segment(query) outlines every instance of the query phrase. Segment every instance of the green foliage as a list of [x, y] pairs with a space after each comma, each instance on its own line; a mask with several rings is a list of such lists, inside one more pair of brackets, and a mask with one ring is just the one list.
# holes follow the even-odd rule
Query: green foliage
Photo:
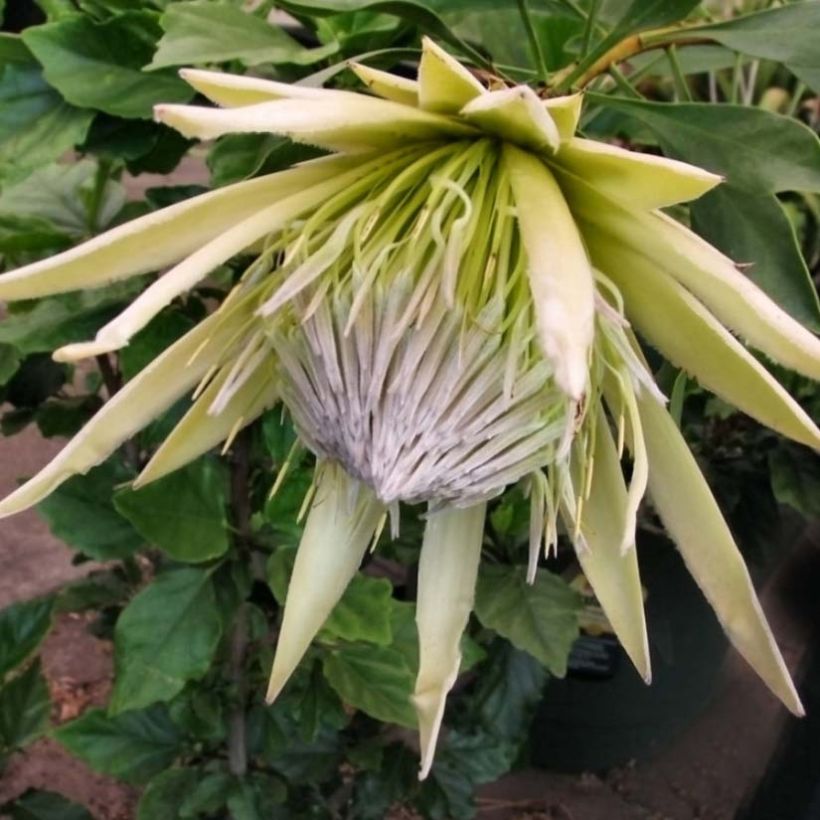
[[93, 820], [92, 815], [81, 806], [68, 800], [55, 792], [34, 790], [30, 789], [12, 803], [2, 808], [7, 812], [12, 820]]
[[21, 748], [39, 736], [46, 728], [51, 705], [47, 686], [41, 672], [39, 659], [21, 673], [9, 680], [0, 687], [0, 752]]
[[53, 605], [53, 599], [38, 599], [13, 604], [0, 612], [0, 680], [13, 670], [35, 651], [50, 629]]

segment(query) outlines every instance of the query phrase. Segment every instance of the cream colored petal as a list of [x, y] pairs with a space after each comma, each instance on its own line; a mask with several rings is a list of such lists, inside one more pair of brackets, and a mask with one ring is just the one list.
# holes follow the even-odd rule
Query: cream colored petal
[[720, 324], [704, 305], [660, 268], [605, 234], [590, 229], [586, 234], [593, 259], [618, 287], [625, 300], [627, 316], [639, 332], [668, 359], [694, 377], [705, 387], [767, 426], [794, 440], [820, 450], [820, 431], [801, 407], [761, 364]]
[[649, 491], [658, 512], [681, 553], [688, 569], [702, 590], [735, 647], [770, 688], [795, 715], [803, 715], [803, 707], [758, 601], [747, 568], [707, 484], [677, 427], [665, 409], [650, 399], [640, 398], [640, 407], [650, 462]]
[[564, 192], [585, 233], [587, 227], [604, 232], [623, 246], [640, 254], [650, 263], [671, 276], [701, 300], [719, 321], [775, 361], [811, 378], [820, 379], [820, 340], [778, 306], [756, 285], [736, 268], [733, 262], [687, 228], [661, 213], [645, 213], [625, 208], [610, 197], [604, 196], [579, 179], [559, 172]]
[[457, 114], [467, 103], [486, 92], [483, 86], [466, 68], [428, 37], [422, 37], [422, 56], [419, 67], [418, 78], [418, 94], [419, 106], [424, 110], [446, 114]]
[[696, 199], [720, 183], [722, 177], [685, 163], [649, 154], [639, 153], [601, 142], [576, 137], [561, 145], [554, 162], [602, 192], [633, 208], [650, 210]]
[[[218, 357], [224, 354], [224, 347], [247, 318], [249, 311], [238, 311], [228, 321], [212, 315], [159, 356], [115, 395], [45, 468], [0, 503], [0, 518], [19, 512], [39, 502], [66, 480], [77, 474], [83, 474], [103, 461], [124, 442], [163, 412], [200, 381]], [[201, 349], [207, 341], [209, 345], [207, 352]]]
[[342, 99], [333, 97], [326, 100], [288, 99], [225, 110], [181, 105], [160, 105], [155, 108], [155, 119], [174, 128], [187, 137], [209, 140], [227, 134], [250, 133], [271, 133], [290, 138], [297, 142], [316, 146], [330, 150], [357, 153], [365, 151], [407, 147], [408, 143], [445, 138], [474, 136], [477, 132], [468, 126], [448, 117], [415, 109], [401, 104], [356, 93]]
[[221, 107], [233, 108], [286, 99], [321, 101], [332, 99], [356, 98], [355, 93], [332, 89], [326, 89], [274, 81], [250, 76], [186, 68], [179, 71], [181, 77], [197, 91]]
[[463, 120], [476, 126], [486, 133], [538, 153], [553, 154], [558, 148], [561, 138], [556, 124], [533, 90], [525, 85], [507, 89], [488, 92], [476, 98], [461, 109], [460, 115]]
[[83, 288], [99, 287], [130, 276], [160, 269], [192, 253], [222, 233], [275, 201], [300, 191], [325, 179], [332, 178], [361, 163], [361, 158], [327, 156], [279, 173], [229, 186], [179, 203], [119, 226], [73, 249], [0, 276], [0, 299], [9, 300], [36, 298]]
[[195, 286], [217, 267], [243, 251], [263, 236], [282, 230], [295, 219], [324, 202], [374, 170], [380, 164], [376, 162], [362, 163], [354, 169], [317, 183], [261, 209], [245, 220], [218, 235], [165, 274], [144, 291], [120, 314], [98, 332], [94, 341], [68, 345], [55, 352], [54, 358], [59, 361], [72, 361], [116, 350], [126, 345], [133, 336], [143, 328], [169, 303]]
[[572, 95], [550, 98], [541, 101], [541, 104], [555, 123], [562, 143], [572, 139], [578, 127], [583, 103], [583, 93], [577, 93]]
[[278, 695], [298, 665], [313, 639], [339, 600], [358, 569], [384, 510], [369, 488], [359, 484], [357, 499], [351, 499], [356, 483], [338, 465], [328, 463], [321, 466], [316, 492], [300, 543], [288, 589], [281, 628], [266, 698], [270, 704]]
[[382, 98], [413, 107], [419, 107], [419, 82], [383, 71], [352, 61], [348, 66], [369, 89], [373, 93]]
[[594, 283], [589, 261], [571, 213], [552, 174], [538, 158], [511, 145], [504, 145], [503, 158], [510, 179], [519, 227], [528, 259], [528, 274], [541, 344], [546, 356], [554, 368], [557, 383], [574, 400], [580, 400], [586, 389], [588, 377], [588, 359], [593, 337], [594, 299]]
[[432, 766], [447, 695], [455, 682], [461, 661], [460, 641], [473, 607], [482, 544], [486, 504], [481, 504], [465, 509], [450, 508], [428, 513], [419, 566], [416, 617], [419, 636], [419, 670], [413, 698], [418, 717], [421, 751], [420, 779], [426, 778]]
[[[575, 550], [582, 569], [618, 638], [640, 675], [648, 684], [651, 680], [651, 666], [643, 603], [643, 595], [635, 549], [621, 550], [626, 523], [627, 492], [618, 456], [606, 418], [599, 408], [591, 488], [582, 508], [580, 531], [581, 541]], [[580, 463], [575, 458], [572, 472], [577, 498], [583, 494]], [[562, 510], [570, 532], [575, 528], [567, 510]]]
[[209, 414], [208, 410], [225, 381], [224, 377], [213, 379], [155, 453], [133, 484], [135, 489], [151, 483], [182, 467], [230, 438], [255, 420], [278, 401], [278, 392], [272, 360], [264, 368], [264, 373], [257, 374], [240, 389], [223, 411], [215, 415]]

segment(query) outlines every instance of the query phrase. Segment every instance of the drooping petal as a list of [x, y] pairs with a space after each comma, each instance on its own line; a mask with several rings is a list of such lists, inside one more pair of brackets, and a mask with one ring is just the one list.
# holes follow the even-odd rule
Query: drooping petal
[[418, 79], [418, 98], [420, 109], [445, 114], [456, 114], [473, 99], [485, 93], [483, 86], [465, 67], [428, 37], [422, 39], [422, 55], [419, 66]]
[[193, 404], [186, 414], [160, 446], [133, 484], [135, 489], [153, 482], [180, 468], [228, 439], [255, 420], [278, 401], [278, 387], [272, 371], [274, 366], [272, 358], [264, 363], [261, 372], [245, 383], [222, 412], [215, 414], [209, 413], [209, 409], [224, 383], [224, 378], [215, 378]]
[[229, 73], [186, 68], [179, 71], [181, 77], [197, 91], [221, 107], [230, 108], [241, 107], [279, 100], [302, 100], [323, 101], [331, 99], [350, 98], [356, 99], [356, 93], [280, 82], [244, 75], [237, 75]]
[[552, 174], [539, 159], [513, 146], [505, 145], [502, 153], [509, 176], [519, 225], [528, 260], [529, 280], [541, 343], [547, 357], [554, 369], [557, 383], [573, 400], [579, 400], [586, 389], [589, 352], [593, 336], [594, 298], [594, 281], [588, 258], [571, 213]]
[[426, 778], [432, 765], [447, 695], [455, 682], [461, 661], [460, 641], [472, 610], [481, 552], [486, 505], [480, 504], [466, 509], [447, 508], [428, 514], [419, 566], [416, 618], [419, 636], [419, 668], [413, 700], [418, 716], [421, 750], [420, 780]]
[[733, 262], [687, 228], [661, 213], [644, 213], [626, 208], [611, 197], [605, 196], [578, 177], [558, 171], [562, 187], [585, 236], [589, 227], [609, 235], [613, 240], [641, 255], [650, 263], [674, 278], [706, 305], [718, 320], [776, 362], [814, 379], [820, 379], [820, 340], [776, 304], [753, 282], [736, 268]]
[[309, 210], [321, 204], [335, 194], [346, 189], [381, 165], [384, 160], [374, 160], [294, 193], [258, 211], [243, 221], [218, 235], [156, 281], [138, 297], [118, 316], [98, 332], [94, 341], [68, 345], [55, 352], [54, 357], [59, 361], [73, 361], [111, 351], [121, 348], [156, 315], [174, 299], [191, 289], [217, 267], [243, 251], [263, 236], [279, 231]]
[[708, 600], [735, 647], [774, 693], [797, 716], [805, 712], [761, 608], [743, 559], [722, 516], [718, 506], [694, 458], [676, 425], [665, 409], [650, 399], [638, 398], [650, 461], [649, 491], [660, 516], [682, 555], [688, 569]]
[[[603, 412], [599, 410], [593, 457], [593, 472], [589, 495], [584, 499], [579, 530], [581, 540], [575, 551], [582, 569], [618, 638], [640, 675], [648, 684], [651, 680], [651, 666], [636, 549], [622, 550], [622, 543], [625, 526], [627, 494], [616, 448]], [[576, 498], [582, 497], [585, 490], [581, 474], [581, 465], [574, 458], [573, 477]], [[572, 523], [568, 522], [568, 530], [573, 531]]]
[[75, 248], [0, 276], [0, 299], [8, 300], [36, 298], [83, 288], [94, 288], [135, 275], [160, 269], [192, 253], [226, 230], [247, 219], [272, 202], [303, 190], [326, 179], [331, 179], [361, 163], [361, 158], [327, 156], [279, 173], [233, 185], [195, 197], [119, 226]]
[[0, 503], [0, 518], [19, 512], [39, 502], [66, 480], [76, 474], [83, 474], [103, 461], [124, 442], [154, 419], [193, 387], [225, 351], [225, 346], [235, 335], [237, 330], [247, 318], [247, 314], [239, 311], [227, 321], [217, 314], [205, 320], [164, 352], [128, 383], [109, 401], [45, 468]]
[[183, 105], [160, 105], [155, 108], [156, 119], [174, 128], [187, 137], [203, 139], [214, 139], [228, 133], [271, 133], [290, 138], [296, 142], [312, 145], [330, 150], [355, 153], [405, 147], [408, 143], [446, 138], [470, 137], [477, 133], [474, 129], [454, 119], [386, 100], [352, 94], [343, 98], [332, 97], [326, 100], [302, 99], [287, 99], [225, 110]]
[[357, 76], [373, 93], [382, 98], [413, 107], [419, 107], [419, 85], [417, 81], [413, 80], [367, 66], [360, 63], [352, 62], [348, 65]]
[[767, 426], [794, 440], [820, 450], [820, 432], [809, 416], [767, 370], [715, 318], [702, 304], [683, 287], [648, 260], [605, 234], [590, 229], [586, 234], [593, 258], [618, 287], [625, 301], [627, 315], [639, 332], [669, 360], [696, 378], [703, 386]]
[[[316, 492], [300, 543], [288, 589], [281, 628], [266, 698], [269, 704], [275, 700], [355, 574], [384, 511], [369, 488], [354, 481], [337, 464], [326, 463], [321, 466]], [[359, 490], [355, 499], [353, 490]]]
[[654, 155], [627, 150], [610, 144], [575, 137], [563, 143], [555, 157], [554, 162], [606, 194], [635, 209], [650, 210], [696, 199], [719, 184], [722, 177], [686, 163]]
[[553, 154], [558, 148], [561, 138], [557, 125], [533, 90], [526, 86], [517, 86], [513, 88], [488, 92], [476, 98], [461, 109], [460, 115], [463, 120], [476, 126], [486, 133], [494, 135], [515, 145], [546, 155]]
[[554, 122], [558, 130], [561, 142], [572, 139], [577, 130], [583, 103], [583, 93], [575, 93], [575, 94], [545, 99], [540, 102]]

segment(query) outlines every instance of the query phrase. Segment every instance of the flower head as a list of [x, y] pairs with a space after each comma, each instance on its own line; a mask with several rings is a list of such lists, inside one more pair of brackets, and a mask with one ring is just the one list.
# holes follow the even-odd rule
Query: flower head
[[[218, 309], [133, 379], [44, 470], [0, 504], [4, 516], [36, 503], [71, 475], [87, 471], [178, 398], [193, 390], [193, 406], [136, 480], [141, 484], [157, 479], [231, 436], [279, 400], [288, 408], [302, 441], [318, 458], [313, 499], [293, 572], [268, 697], [275, 698], [356, 571], [365, 551], [403, 501], [429, 504], [419, 574], [420, 668], [414, 697], [422, 740], [422, 775], [429, 771], [446, 698], [460, 667], [459, 641], [472, 607], [487, 501], [518, 481], [526, 485], [532, 504], [530, 574], [534, 575], [542, 543], [556, 545], [560, 520], [576, 547], [579, 561], [628, 654], [647, 681], [650, 665], [634, 542], [638, 507], [648, 487], [660, 515], [737, 648], [793, 712], [802, 710], [732, 537], [644, 362], [634, 331], [705, 386], [779, 433], [818, 449], [820, 431], [731, 330], [774, 360], [816, 379], [820, 374], [820, 341], [776, 306], [725, 257], [658, 209], [695, 198], [719, 183], [719, 177], [685, 164], [574, 137], [581, 106], [579, 95], [543, 100], [527, 87], [487, 90], [445, 51], [426, 40], [417, 83], [358, 65], [353, 68], [374, 95], [287, 85], [259, 79], [200, 71], [182, 72], [187, 81], [222, 108], [159, 105], [156, 117], [191, 137], [210, 139], [227, 133], [269, 132], [326, 149], [331, 155], [273, 175], [213, 191], [115, 229], [75, 249], [0, 277], [0, 299], [33, 298], [172, 266], [90, 342], [63, 347], [54, 357], [68, 361], [119, 349], [166, 305], [238, 253], [253, 252], [254, 262]], [[620, 465], [627, 449], [633, 462], [628, 486]]]

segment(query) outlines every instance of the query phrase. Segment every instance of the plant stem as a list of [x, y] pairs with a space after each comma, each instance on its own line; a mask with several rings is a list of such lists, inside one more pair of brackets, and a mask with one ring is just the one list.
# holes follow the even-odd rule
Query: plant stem
[[798, 110], [804, 93], [805, 93], [806, 87], [803, 82], [798, 82], [792, 95], [790, 103], [785, 113], [786, 116], [791, 117], [795, 116]]
[[549, 72], [544, 55], [534, 24], [527, 0], [517, 0], [520, 15], [526, 31], [535, 62], [538, 68], [542, 82], [546, 85], [549, 83]]
[[[122, 375], [119, 369], [113, 366], [108, 354], [99, 354], [95, 358], [110, 401], [119, 391], [123, 383]], [[125, 460], [138, 472], [141, 466], [139, 449], [134, 439], [128, 439], [124, 445]]]
[[679, 101], [691, 102], [692, 98], [687, 81], [682, 69], [677, 52], [677, 47], [673, 44], [666, 49], [667, 56], [672, 70], [677, 96]]
[[592, 0], [591, 3], [589, 13], [586, 20], [582, 41], [581, 56], [584, 57], [589, 53], [591, 41], [600, 4], [600, 0]]

